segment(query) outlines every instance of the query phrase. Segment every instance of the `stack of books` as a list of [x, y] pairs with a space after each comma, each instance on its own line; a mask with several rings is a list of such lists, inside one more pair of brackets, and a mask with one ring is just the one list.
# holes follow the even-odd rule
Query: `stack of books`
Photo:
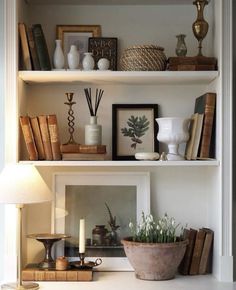
[[195, 102], [194, 114], [192, 115], [191, 120], [189, 132], [190, 132], [190, 137], [187, 143], [185, 152], [185, 156], [187, 160], [205, 159], [214, 158], [215, 156], [215, 126], [216, 120], [215, 122], [216, 98], [216, 94], [209, 92], [197, 98]]
[[213, 57], [196, 56], [194, 57], [186, 57], [182, 56], [184, 57], [170, 57], [168, 60], [168, 70], [173, 71], [200, 71], [217, 70], [217, 59]]
[[95, 161], [95, 160], [99, 161], [106, 160], [106, 145], [86, 145], [80, 144], [77, 148], [72, 151], [65, 145], [61, 145], [62, 159], [62, 160], [69, 161], [74, 161], [78, 160], [83, 161]]
[[184, 239], [188, 239], [189, 242], [186, 250], [185, 255], [179, 267], [179, 272], [184, 275], [194, 275], [212, 273], [212, 262], [213, 242], [213, 238], [214, 234], [212, 230], [208, 228], [202, 228], [198, 230], [190, 228], [191, 229], [184, 229]]
[[34, 117], [24, 116], [20, 116], [20, 122], [26, 146], [30, 160], [61, 160], [60, 144], [58, 128], [57, 119], [55, 114], [51, 115], [42, 115]]

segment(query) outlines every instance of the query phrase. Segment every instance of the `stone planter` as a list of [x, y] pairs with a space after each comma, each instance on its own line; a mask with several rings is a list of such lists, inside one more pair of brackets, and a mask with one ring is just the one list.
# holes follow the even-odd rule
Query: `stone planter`
[[179, 265], [185, 253], [188, 242], [187, 240], [173, 243], [147, 243], [133, 242], [131, 238], [126, 238], [121, 241], [124, 246], [125, 253], [128, 259], [135, 271], [135, 274], [137, 278], [145, 280], [164, 280], [173, 279], [177, 271]]

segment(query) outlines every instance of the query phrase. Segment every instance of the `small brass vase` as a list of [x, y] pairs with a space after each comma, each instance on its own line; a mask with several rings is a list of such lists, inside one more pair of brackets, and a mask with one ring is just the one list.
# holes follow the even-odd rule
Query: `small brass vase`
[[208, 24], [205, 20], [204, 17], [204, 9], [208, 2], [207, 0], [197, 0], [192, 3], [197, 6], [197, 18], [195, 22], [193, 23], [192, 27], [194, 35], [197, 38], [198, 42], [198, 56], [203, 56], [202, 51], [202, 42], [205, 37], [207, 34], [209, 25]]

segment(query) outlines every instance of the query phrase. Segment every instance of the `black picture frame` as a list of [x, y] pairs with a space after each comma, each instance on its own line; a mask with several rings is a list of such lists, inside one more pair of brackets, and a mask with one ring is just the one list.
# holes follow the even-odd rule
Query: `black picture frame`
[[92, 51], [96, 66], [95, 68], [97, 69], [97, 62], [102, 58], [106, 58], [110, 61], [110, 65], [109, 69], [115, 71], [117, 70], [117, 47], [118, 39], [114, 37], [89, 37], [88, 42], [88, 49], [90, 53]]
[[[155, 119], [158, 118], [158, 104], [113, 104], [112, 107], [112, 160], [135, 160], [135, 153], [140, 152], [158, 152], [158, 147], [159, 149], [157, 138], [158, 125]], [[133, 136], [128, 134], [132, 134], [132, 129], [135, 123], [139, 122], [138, 123], [142, 122], [144, 126], [142, 129], [142, 136]], [[146, 140], [143, 138], [146, 134]], [[131, 126], [130, 128], [129, 123]]]

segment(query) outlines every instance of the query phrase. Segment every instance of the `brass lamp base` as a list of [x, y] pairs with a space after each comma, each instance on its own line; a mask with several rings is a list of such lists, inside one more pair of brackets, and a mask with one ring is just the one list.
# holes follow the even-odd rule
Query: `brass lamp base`
[[22, 290], [35, 290], [39, 289], [39, 284], [35, 283], [22, 283], [22, 285], [15, 283], [8, 283], [10, 284], [5, 284], [1, 285], [1, 289], [8, 290], [6, 289], [13, 290], [11, 289]]

